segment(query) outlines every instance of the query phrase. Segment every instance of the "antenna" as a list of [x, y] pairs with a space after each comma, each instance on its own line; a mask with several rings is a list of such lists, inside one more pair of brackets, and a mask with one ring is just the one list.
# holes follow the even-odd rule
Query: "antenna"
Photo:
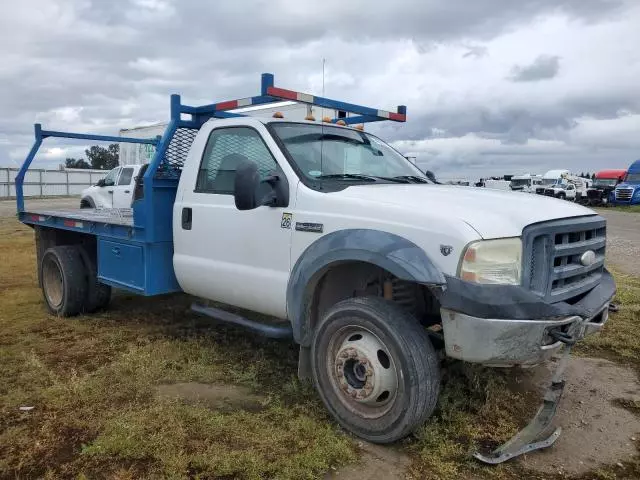
[[322, 61], [322, 95], [324, 98], [325, 94], [325, 58], [323, 58]]
[[[321, 127], [320, 150], [320, 170], [322, 175], [326, 174], [323, 169], [323, 151], [324, 129], [324, 117], [321, 122]], [[322, 96], [325, 97], [325, 59], [323, 56], [322, 63]], [[324, 108], [321, 108], [321, 117], [325, 116], [324, 115]]]

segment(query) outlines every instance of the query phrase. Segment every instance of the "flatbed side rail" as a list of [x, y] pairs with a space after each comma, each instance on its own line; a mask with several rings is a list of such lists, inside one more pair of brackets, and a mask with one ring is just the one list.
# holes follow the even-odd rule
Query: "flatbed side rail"
[[113, 142], [119, 142], [145, 144], [157, 146], [159, 142], [159, 138], [147, 139], [91, 134], [43, 130], [41, 124], [37, 123], [34, 125], [35, 135], [35, 140], [33, 145], [18, 173], [15, 180], [17, 209], [18, 213], [24, 212], [24, 199], [23, 186], [26, 173], [34, 159], [44, 139], [51, 137], [87, 140], [91, 140]]

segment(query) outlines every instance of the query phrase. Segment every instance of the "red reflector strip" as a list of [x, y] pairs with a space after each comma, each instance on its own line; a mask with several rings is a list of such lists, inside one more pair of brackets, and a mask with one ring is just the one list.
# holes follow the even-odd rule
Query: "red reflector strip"
[[392, 120], [396, 121], [405, 122], [406, 120], [406, 115], [404, 114], [402, 114], [390, 112], [389, 115], [389, 119]]
[[233, 101], [228, 101], [222, 102], [215, 104], [215, 110], [217, 111], [224, 110], [228, 110], [238, 108], [238, 101], [236, 100], [231, 100]]
[[63, 225], [68, 227], [83, 228], [83, 223], [78, 221], [70, 220], [64, 220], [63, 223]]
[[43, 216], [35, 215], [31, 215], [30, 217], [32, 221], [41, 221], [39, 222], [45, 221], [45, 217]]
[[298, 100], [298, 93], [293, 91], [275, 87], [267, 87], [267, 94], [278, 97], [293, 100]]

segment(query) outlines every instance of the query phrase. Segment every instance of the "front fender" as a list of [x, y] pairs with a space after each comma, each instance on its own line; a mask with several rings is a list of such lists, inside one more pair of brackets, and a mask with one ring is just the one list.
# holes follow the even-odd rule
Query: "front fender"
[[309, 246], [298, 259], [290, 276], [287, 289], [287, 312], [292, 325], [295, 341], [307, 347], [311, 340], [310, 317], [309, 312], [315, 288], [319, 280], [329, 269], [331, 265], [347, 261], [359, 261], [375, 265], [388, 271], [400, 279], [425, 284], [441, 285], [446, 283], [445, 277], [422, 249], [407, 239], [388, 232], [366, 229], [350, 229], [333, 232], [322, 237]]

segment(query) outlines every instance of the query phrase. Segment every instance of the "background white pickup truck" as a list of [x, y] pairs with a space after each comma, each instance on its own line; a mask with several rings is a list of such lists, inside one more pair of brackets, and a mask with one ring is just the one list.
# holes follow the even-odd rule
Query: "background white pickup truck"
[[111, 170], [106, 177], [102, 179], [96, 184], [82, 191], [80, 205], [81, 208], [98, 208], [102, 209], [119, 208], [117, 209], [131, 208], [136, 185], [136, 180], [143, 165], [128, 165], [126, 166], [119, 166]]

